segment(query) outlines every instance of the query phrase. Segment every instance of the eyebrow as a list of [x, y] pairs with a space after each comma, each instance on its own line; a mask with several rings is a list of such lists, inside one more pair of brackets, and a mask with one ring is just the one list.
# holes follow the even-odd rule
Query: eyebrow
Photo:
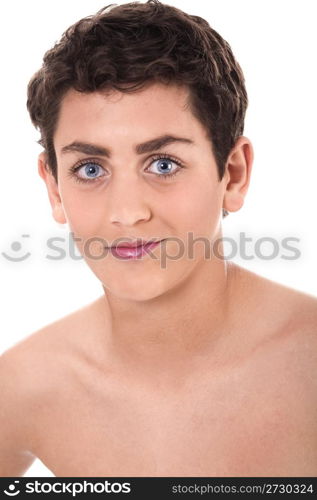
[[[178, 142], [183, 143], [190, 144], [194, 144], [194, 141], [188, 138], [186, 138], [168, 135], [164, 135], [159, 137], [158, 137], [136, 145], [134, 149], [137, 154], [142, 154], [150, 152], [158, 149], [169, 144]], [[110, 159], [111, 155], [111, 150], [105, 147], [89, 143], [79, 141], [75, 141], [61, 148], [61, 153], [64, 154], [71, 152], [80, 152], [89, 155], [93, 155], [104, 156]]]

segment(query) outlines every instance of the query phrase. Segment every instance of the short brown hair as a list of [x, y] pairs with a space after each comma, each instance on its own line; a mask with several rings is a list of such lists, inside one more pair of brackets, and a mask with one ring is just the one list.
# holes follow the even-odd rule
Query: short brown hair
[[121, 5], [111, 4], [100, 10], [94, 15], [83, 18], [67, 29], [55, 46], [45, 53], [42, 66], [31, 78], [27, 91], [27, 106], [33, 125], [40, 130], [41, 138], [38, 142], [42, 145], [48, 156], [48, 165], [57, 181], [57, 162], [53, 141], [61, 101], [66, 92], [72, 88], [78, 91], [88, 93], [96, 91], [116, 89], [126, 93], [136, 91], [153, 82], [184, 84], [189, 90], [189, 109], [206, 129], [217, 164], [219, 181], [223, 176], [227, 157], [237, 138], [243, 133], [245, 112], [248, 102], [242, 70], [235, 59], [228, 43], [201, 17], [188, 14], [177, 8], [154, 0], [149, 0], [145, 3], [133, 2]]

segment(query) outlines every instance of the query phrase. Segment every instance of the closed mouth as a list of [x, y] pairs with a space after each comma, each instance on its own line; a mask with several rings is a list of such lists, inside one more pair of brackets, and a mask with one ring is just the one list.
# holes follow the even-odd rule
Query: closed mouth
[[140, 242], [140, 240], [135, 242], [129, 243], [120, 243], [116, 245], [111, 246], [110, 248], [124, 248], [131, 249], [135, 248], [142, 247], [163, 241], [164, 240], [150, 240], [146, 241], [144, 240]]

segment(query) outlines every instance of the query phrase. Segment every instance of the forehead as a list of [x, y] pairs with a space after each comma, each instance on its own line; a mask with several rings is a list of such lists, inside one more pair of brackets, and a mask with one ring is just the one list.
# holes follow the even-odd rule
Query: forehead
[[187, 88], [183, 86], [154, 83], [137, 92], [125, 93], [114, 90], [89, 93], [80, 93], [73, 89], [69, 90], [62, 100], [54, 140], [57, 144], [61, 145], [71, 140], [81, 138], [87, 140], [94, 140], [115, 135], [138, 140], [140, 136], [153, 135], [159, 135], [163, 133], [175, 133], [192, 136], [206, 133], [200, 123], [191, 113], [188, 102], [189, 92]]

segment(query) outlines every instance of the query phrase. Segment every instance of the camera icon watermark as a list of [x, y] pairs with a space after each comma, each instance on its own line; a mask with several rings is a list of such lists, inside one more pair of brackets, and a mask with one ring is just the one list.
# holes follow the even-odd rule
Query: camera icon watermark
[[16, 496], [20, 493], [20, 490], [16, 489], [17, 487], [16, 485], [20, 483], [20, 481], [19, 480], [15, 480], [14, 482], [10, 484], [7, 488], [9, 490], [8, 492], [5, 488], [4, 493], [4, 494], [11, 497]]

